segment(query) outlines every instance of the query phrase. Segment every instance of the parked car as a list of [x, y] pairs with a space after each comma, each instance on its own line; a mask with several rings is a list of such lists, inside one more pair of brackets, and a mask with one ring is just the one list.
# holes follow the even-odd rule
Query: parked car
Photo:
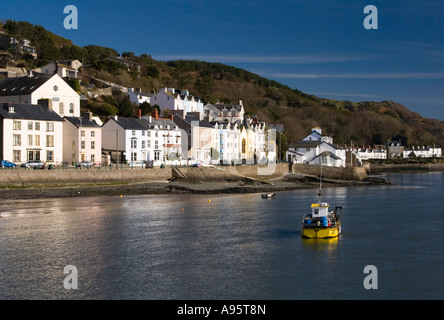
[[8, 160], [2, 160], [1, 163], [1, 167], [3, 168], [7, 168], [16, 167], [16, 164], [11, 162]]
[[193, 164], [192, 167], [202, 167], [202, 164], [200, 163], [195, 163], [197, 164]]
[[80, 161], [82, 162], [78, 165], [81, 167], [90, 167], [94, 166], [94, 163], [93, 162], [84, 160], [85, 161]]
[[28, 161], [25, 165], [25, 168], [31, 168], [35, 170], [36, 169], [44, 169], [45, 167], [45, 163], [39, 160], [30, 160], [32, 161]]

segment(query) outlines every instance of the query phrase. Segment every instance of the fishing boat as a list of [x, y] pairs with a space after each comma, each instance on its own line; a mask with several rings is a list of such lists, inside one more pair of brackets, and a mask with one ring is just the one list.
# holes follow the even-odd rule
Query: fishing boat
[[313, 238], [317, 239], [324, 238], [329, 238], [338, 237], [341, 233], [341, 221], [342, 207], [336, 206], [334, 211], [330, 211], [328, 203], [319, 202], [311, 205], [312, 212], [307, 214], [303, 217], [302, 226], [302, 231], [301, 235], [305, 238]]
[[275, 198], [276, 197], [276, 193], [271, 193], [273, 194], [262, 194], [262, 198], [267, 199]]
[[322, 163], [321, 165], [321, 169], [319, 193], [318, 192], [319, 202], [311, 204], [311, 212], [303, 216], [301, 236], [305, 238], [317, 239], [338, 237], [341, 233], [341, 224], [342, 206], [336, 206], [334, 211], [329, 210], [330, 204], [321, 201], [322, 189]]

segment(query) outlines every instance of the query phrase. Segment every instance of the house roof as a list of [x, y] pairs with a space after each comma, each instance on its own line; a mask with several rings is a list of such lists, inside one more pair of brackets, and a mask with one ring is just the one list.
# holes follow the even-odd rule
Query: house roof
[[34, 73], [34, 76], [29, 77], [29, 76], [22, 77], [16, 78], [9, 78], [0, 83], [0, 96], [26, 95], [32, 94], [36, 90], [50, 79], [53, 75], [47, 75]]
[[190, 115], [186, 115], [184, 120], [190, 124], [197, 121], [198, 122], [198, 126], [200, 127], [213, 128], [213, 126], [208, 121], [204, 121], [200, 120], [199, 119], [195, 117]]
[[101, 127], [93, 120], [89, 120], [88, 118], [82, 117], [63, 117], [77, 127]]
[[150, 123], [149, 119], [144, 118], [138, 119], [140, 118], [120, 118], [120, 117], [116, 120], [110, 117], [125, 130], [147, 130], [152, 129], [156, 126], [162, 126], [163, 129], [170, 125], [170, 129], [175, 129], [177, 126], [172, 120], [168, 119], [156, 119], [152, 118]]
[[[49, 110], [45, 107], [41, 105], [22, 104], [8, 103], [10, 104], [4, 103], [0, 105], [0, 117], [4, 118], [13, 119], [27, 119], [31, 120], [54, 121], [64, 121], [55, 111]], [[8, 112], [10, 106], [14, 108], [14, 112]]]
[[228, 110], [234, 109], [240, 111], [241, 111], [242, 107], [242, 105], [228, 104], [221, 104], [219, 103], [211, 105], [219, 110], [227, 109]]
[[120, 118], [120, 117], [116, 120], [114, 119], [121, 127], [127, 130], [148, 130], [149, 128], [149, 121], [143, 119], [133, 118]]
[[316, 159], [321, 156], [328, 156], [336, 160], [341, 160], [341, 158], [337, 156], [333, 153], [329, 151], [325, 151], [315, 157], [311, 160], [310, 161], [310, 162]]
[[[168, 119], [156, 119], [152, 118], [151, 123], [149, 123], [149, 126], [152, 128], [157, 125], [158, 126], [162, 126], [162, 128], [167, 128], [165, 127], [170, 126], [172, 129], [177, 127], [177, 126], [172, 120]], [[143, 118], [142, 120], [144, 120]], [[146, 119], [145, 121], [147, 121]]]

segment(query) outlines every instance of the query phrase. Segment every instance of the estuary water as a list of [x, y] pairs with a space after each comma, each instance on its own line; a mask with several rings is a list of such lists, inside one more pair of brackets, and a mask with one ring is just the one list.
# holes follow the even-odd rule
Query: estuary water
[[[0, 299], [191, 299], [258, 299], [262, 300], [335, 299], [444, 299], [444, 249], [443, 245], [444, 215], [444, 173], [439, 173], [388, 174], [393, 185], [337, 188], [323, 189], [323, 200], [333, 206], [343, 206], [343, 233], [339, 238], [330, 240], [303, 240], [300, 230], [302, 216], [317, 199], [317, 190], [279, 192], [276, 199], [261, 199], [260, 194], [211, 195], [149, 195], [114, 197], [94, 197], [0, 202]], [[371, 276], [378, 289], [365, 289], [364, 282]], [[65, 289], [66, 281], [72, 285], [75, 274], [77, 278], [77, 289]], [[373, 265], [378, 272], [364, 273], [364, 267]], [[64, 272], [65, 266], [74, 266], [78, 272]]]

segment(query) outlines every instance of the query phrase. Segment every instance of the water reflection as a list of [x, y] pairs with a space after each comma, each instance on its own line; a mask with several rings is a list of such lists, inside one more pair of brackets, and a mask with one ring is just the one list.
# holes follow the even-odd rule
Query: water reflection
[[[323, 299], [335, 297], [333, 291], [345, 298], [367, 298], [368, 294], [362, 287], [362, 270], [365, 265], [374, 264], [380, 268], [384, 288], [370, 297], [395, 298], [399, 296], [399, 273], [395, 282], [386, 275], [399, 270], [404, 274], [414, 275], [425, 270], [435, 277], [422, 279], [421, 283], [409, 282], [411, 295], [421, 296], [420, 287], [436, 288], [435, 297], [442, 297], [442, 293], [436, 284], [443, 265], [442, 252], [436, 244], [444, 222], [442, 212], [435, 210], [430, 212], [434, 222], [433, 234], [418, 234], [418, 230], [430, 231], [430, 221], [416, 219], [424, 206], [438, 208], [443, 205], [442, 175], [421, 175], [394, 176], [395, 185], [352, 188], [325, 188], [323, 198], [333, 206], [340, 205], [344, 206], [343, 233], [339, 238], [323, 239], [301, 239], [301, 219], [316, 199], [317, 190], [304, 190], [279, 192], [277, 198], [262, 200], [259, 194], [215, 195], [135, 196], [37, 200], [18, 202], [4, 202], [0, 204], [0, 298], [135, 299], [294, 299], [312, 297]], [[79, 270], [79, 290], [70, 292], [63, 289], [63, 267], [74, 264]], [[393, 230], [395, 224], [400, 227]]]

